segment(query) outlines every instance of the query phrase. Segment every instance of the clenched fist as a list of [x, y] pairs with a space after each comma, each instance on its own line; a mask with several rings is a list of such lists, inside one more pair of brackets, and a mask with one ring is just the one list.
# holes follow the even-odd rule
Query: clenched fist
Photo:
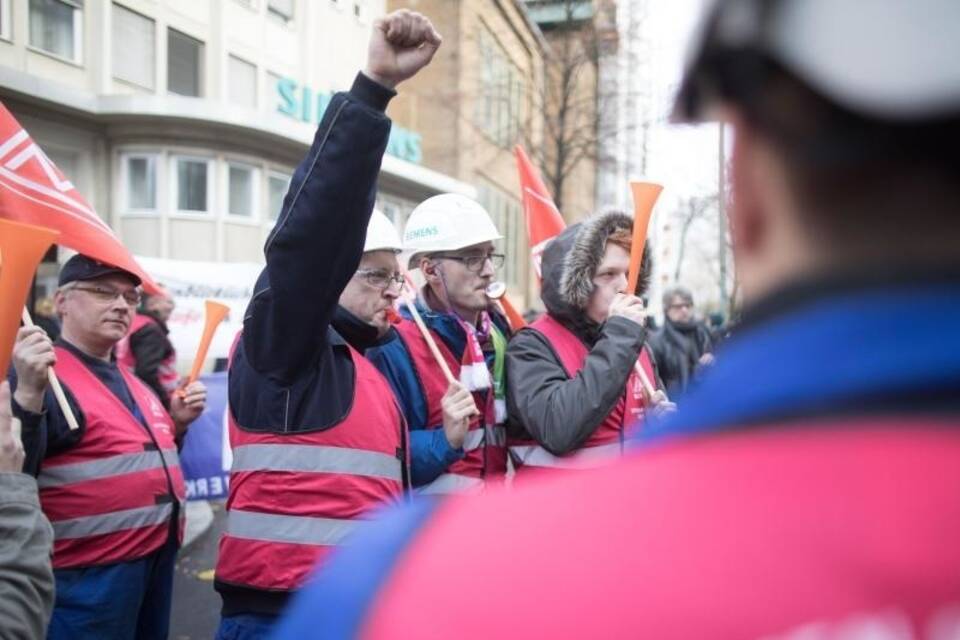
[[418, 71], [429, 63], [440, 46], [442, 39], [429, 20], [420, 14], [402, 8], [374, 22], [368, 53], [368, 59], [364, 74], [371, 79], [386, 87], [393, 89], [401, 82], [415, 75]]

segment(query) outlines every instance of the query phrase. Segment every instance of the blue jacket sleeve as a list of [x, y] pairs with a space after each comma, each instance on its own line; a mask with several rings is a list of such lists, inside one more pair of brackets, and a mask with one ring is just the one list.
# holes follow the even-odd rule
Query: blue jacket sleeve
[[396, 396], [410, 429], [411, 481], [414, 487], [426, 484], [437, 478], [452, 464], [466, 455], [462, 448], [453, 448], [448, 441], [441, 425], [426, 425], [427, 417], [426, 401], [410, 359], [401, 339], [397, 337], [385, 345], [367, 350], [365, 355], [388, 380]]
[[266, 267], [259, 278], [244, 318], [244, 353], [253, 369], [281, 383], [291, 383], [305, 367], [313, 363], [325, 344], [327, 329], [342, 291], [361, 259], [367, 224], [373, 208], [377, 178], [391, 125], [383, 109], [394, 93], [359, 74], [350, 92], [336, 94], [329, 104], [307, 155], [294, 172], [279, 218], [265, 245]]

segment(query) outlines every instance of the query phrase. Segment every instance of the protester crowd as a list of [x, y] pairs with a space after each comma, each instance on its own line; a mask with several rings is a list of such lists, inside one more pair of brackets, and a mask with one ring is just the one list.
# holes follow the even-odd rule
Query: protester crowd
[[[663, 324], [656, 331], [647, 308], [653, 252], [634, 241], [632, 215], [609, 209], [569, 226], [545, 246], [540, 265], [542, 314], [512, 325], [495, 296], [501, 232], [482, 205], [459, 194], [438, 194], [415, 207], [401, 235], [374, 205], [377, 177], [391, 127], [385, 111], [400, 84], [427, 67], [443, 41], [426, 16], [402, 9], [374, 23], [366, 65], [349, 90], [334, 96], [289, 189], [265, 248], [266, 263], [230, 352], [228, 428], [233, 462], [213, 587], [223, 599], [217, 639], [340, 637], [869, 637], [960, 638], [960, 354], [958, 269], [960, 109], [959, 42], [942, 24], [960, 20], [953, 0], [921, 0], [918, 7], [786, 1], [718, 2], [709, 13], [678, 95], [676, 119], [695, 123], [718, 113], [734, 127], [732, 232], [745, 309], [732, 337], [697, 316], [692, 293], [679, 285], [663, 292]], [[206, 405], [205, 385], [179, 376], [166, 324], [175, 303], [163, 289], [145, 295], [139, 275], [79, 253], [64, 263], [45, 326], [23, 326], [17, 335], [8, 380], [0, 388], [0, 636], [15, 638], [167, 638], [174, 564], [184, 529], [184, 482], [177, 455], [184, 434]], [[628, 291], [631, 256], [640, 257], [637, 286]], [[897, 74], [878, 74], [877, 60], [896, 66]], [[899, 221], [909, 211], [913, 231], [901, 234]], [[842, 29], [864, 24], [857, 38]]]

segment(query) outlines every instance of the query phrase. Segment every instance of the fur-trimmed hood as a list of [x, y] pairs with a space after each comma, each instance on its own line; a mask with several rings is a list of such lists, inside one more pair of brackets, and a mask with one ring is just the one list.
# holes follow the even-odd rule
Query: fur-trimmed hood
[[[558, 320], [591, 342], [600, 327], [586, 317], [584, 311], [594, 288], [593, 279], [604, 254], [607, 238], [618, 228], [632, 230], [633, 219], [622, 211], [610, 210], [590, 217], [567, 228], [547, 245], [542, 255], [542, 283], [541, 298], [548, 312]], [[648, 289], [652, 268], [652, 261], [648, 245], [644, 250], [640, 275], [635, 292], [636, 296], [643, 296]]]

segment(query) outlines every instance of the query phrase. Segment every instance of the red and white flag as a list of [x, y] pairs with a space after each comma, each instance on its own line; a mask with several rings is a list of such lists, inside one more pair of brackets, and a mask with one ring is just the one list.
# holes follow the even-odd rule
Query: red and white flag
[[521, 146], [517, 145], [515, 149], [515, 156], [519, 174], [523, 206], [531, 254], [537, 275], [541, 278], [541, 255], [547, 243], [565, 229], [566, 224], [536, 169]]
[[159, 288], [139, 265], [110, 228], [97, 214], [71, 183], [46, 155], [6, 108], [0, 102], [0, 218], [57, 230], [60, 234], [57, 242], [92, 258], [128, 271], [140, 277], [146, 289], [153, 294]]

